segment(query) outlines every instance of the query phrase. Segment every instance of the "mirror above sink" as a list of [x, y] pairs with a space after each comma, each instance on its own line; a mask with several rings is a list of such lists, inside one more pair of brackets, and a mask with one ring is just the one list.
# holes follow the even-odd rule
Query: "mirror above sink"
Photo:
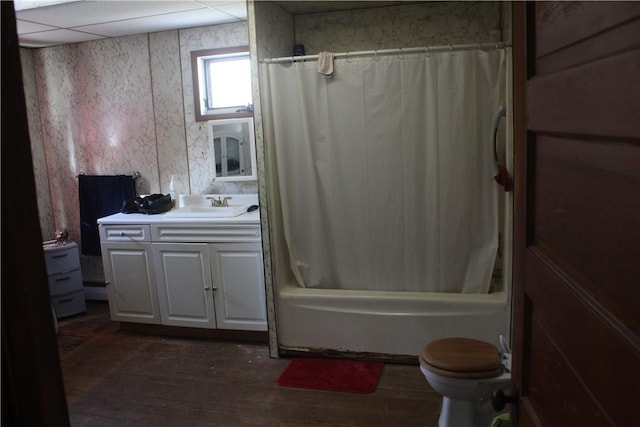
[[245, 118], [223, 119], [209, 121], [209, 136], [215, 169], [215, 180], [224, 181], [245, 181], [257, 179], [254, 129], [252, 117]]

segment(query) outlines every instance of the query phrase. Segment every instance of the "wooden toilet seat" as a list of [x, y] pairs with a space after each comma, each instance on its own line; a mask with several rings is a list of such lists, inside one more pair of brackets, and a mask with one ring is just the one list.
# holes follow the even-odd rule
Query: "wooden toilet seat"
[[478, 379], [495, 377], [503, 373], [499, 353], [495, 345], [475, 339], [454, 337], [431, 341], [423, 350], [419, 358], [422, 366], [433, 373], [447, 377], [465, 379]]

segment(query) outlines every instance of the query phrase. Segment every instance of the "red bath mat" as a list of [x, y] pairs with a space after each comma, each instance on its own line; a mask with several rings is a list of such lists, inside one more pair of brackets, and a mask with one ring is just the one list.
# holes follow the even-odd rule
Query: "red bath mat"
[[315, 358], [293, 358], [278, 378], [277, 383], [282, 386], [330, 391], [358, 393], [370, 393], [375, 390], [384, 365], [382, 362]]

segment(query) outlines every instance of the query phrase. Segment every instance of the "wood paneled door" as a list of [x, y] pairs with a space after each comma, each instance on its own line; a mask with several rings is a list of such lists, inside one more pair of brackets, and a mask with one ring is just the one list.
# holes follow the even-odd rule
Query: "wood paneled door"
[[514, 347], [514, 381], [519, 393], [517, 416], [519, 426], [637, 426], [640, 418], [637, 406], [640, 395], [640, 2], [514, 2], [514, 100], [516, 172], [515, 188]]

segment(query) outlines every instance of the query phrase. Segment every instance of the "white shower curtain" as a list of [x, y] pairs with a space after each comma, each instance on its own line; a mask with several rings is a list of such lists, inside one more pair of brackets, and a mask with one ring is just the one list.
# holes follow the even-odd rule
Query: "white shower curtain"
[[265, 142], [271, 158], [270, 168], [278, 187], [276, 191], [291, 268], [300, 286], [311, 287], [368, 290], [488, 293], [498, 244], [497, 186], [494, 181], [493, 148], [489, 142], [492, 115], [500, 104], [501, 82], [505, 51], [500, 49], [339, 59], [335, 61], [333, 78], [317, 73], [317, 62], [262, 64]]

